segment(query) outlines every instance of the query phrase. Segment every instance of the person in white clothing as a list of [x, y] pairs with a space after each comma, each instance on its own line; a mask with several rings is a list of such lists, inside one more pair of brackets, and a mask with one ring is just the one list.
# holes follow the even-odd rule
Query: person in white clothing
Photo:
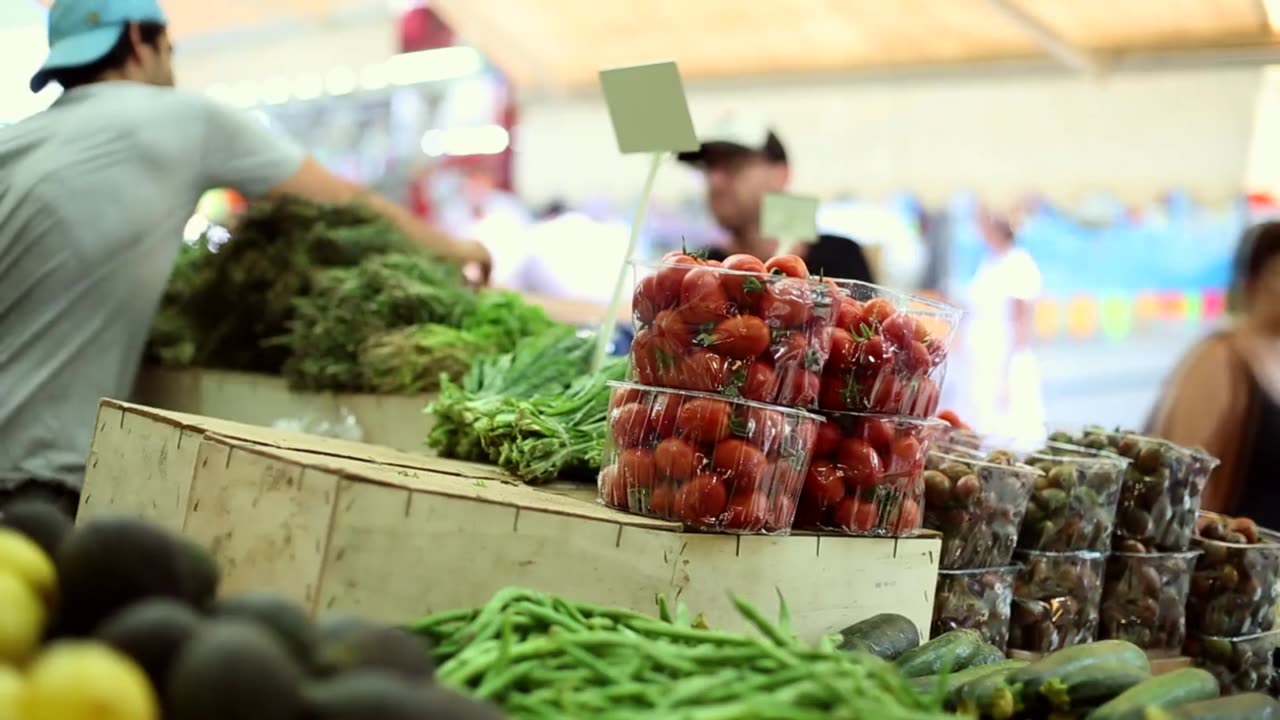
[[1045, 412], [1038, 362], [1031, 347], [1033, 303], [1042, 291], [1041, 272], [1030, 254], [1016, 245], [1014, 233], [1008, 220], [983, 212], [980, 226], [988, 251], [962, 298], [966, 311], [960, 337], [952, 353], [951, 368], [946, 386], [951, 393], [949, 406], [977, 431], [1024, 443], [1036, 443], [1044, 434]]

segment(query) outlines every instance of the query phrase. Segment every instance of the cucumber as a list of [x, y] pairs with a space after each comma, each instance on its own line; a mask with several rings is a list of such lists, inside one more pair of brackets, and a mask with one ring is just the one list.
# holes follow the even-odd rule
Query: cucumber
[[1021, 661], [1010, 661], [1024, 663], [1020, 666], [1011, 665], [960, 685], [952, 691], [953, 704], [958, 711], [972, 717], [979, 717], [989, 720], [1008, 720], [1023, 709], [1020, 698], [1020, 687], [1008, 684], [1008, 678], [1026, 664]]
[[868, 653], [891, 661], [904, 653], [920, 645], [920, 636], [915, 624], [906, 617], [891, 613], [884, 613], [873, 616], [848, 627], [840, 631], [841, 639], [839, 650], [850, 652], [858, 651]]
[[967, 667], [971, 660], [986, 644], [978, 632], [968, 629], [961, 629], [947, 632], [899, 656], [896, 661], [899, 670], [905, 677], [919, 677], [927, 675], [937, 674], [945, 669], [958, 671]]
[[1149, 708], [1143, 720], [1280, 720], [1280, 702], [1264, 694], [1254, 692], [1189, 703], [1172, 708]]
[[[1047, 700], [1053, 709], [1065, 712], [1074, 709], [1086, 708], [1108, 701], [1151, 678], [1149, 667], [1124, 663], [1108, 662], [1075, 666], [1044, 681], [1038, 689], [1039, 697]], [[1024, 687], [1024, 701], [1030, 700]]]
[[941, 686], [949, 697], [953, 695], [955, 691], [966, 683], [992, 673], [1016, 668], [1025, 665], [1027, 661], [1015, 660], [1006, 660], [1000, 663], [972, 666], [962, 671], [917, 677], [910, 680], [908, 684], [915, 690], [922, 694], [930, 694]]
[[1213, 675], [1203, 669], [1188, 667], [1169, 672], [1149, 679], [1131, 688], [1088, 714], [1085, 720], [1143, 720], [1145, 708], [1158, 707], [1168, 708], [1188, 703], [1215, 698], [1219, 696], [1219, 684]]
[[970, 660], [967, 667], [969, 668], [1000, 663], [1008, 659], [1004, 651], [995, 646], [990, 644], [986, 644], [978, 649]]
[[1133, 665], [1145, 669], [1150, 675], [1150, 661], [1142, 649], [1131, 643], [1120, 640], [1103, 640], [1070, 647], [1049, 654], [1010, 675], [1010, 684], [1020, 685], [1024, 695], [1035, 695], [1047, 680], [1080, 667], [1109, 663]]

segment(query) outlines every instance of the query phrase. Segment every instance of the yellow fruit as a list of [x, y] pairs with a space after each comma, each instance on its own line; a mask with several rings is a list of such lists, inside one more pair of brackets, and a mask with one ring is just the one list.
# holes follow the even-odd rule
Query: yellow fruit
[[0, 569], [0, 664], [20, 665], [32, 655], [43, 635], [48, 617], [47, 609], [30, 585], [11, 572]]
[[0, 571], [6, 570], [24, 580], [34, 588], [37, 594], [44, 598], [46, 602], [51, 604], [56, 597], [57, 579], [55, 567], [52, 561], [40, 546], [24, 535], [10, 529], [0, 528]]
[[18, 716], [17, 704], [22, 685], [22, 679], [16, 670], [0, 665], [0, 720], [17, 720]]
[[160, 712], [156, 694], [144, 672], [128, 657], [104, 645], [85, 641], [68, 641], [54, 644], [37, 658], [28, 671], [18, 700], [19, 716], [24, 720], [159, 720]]

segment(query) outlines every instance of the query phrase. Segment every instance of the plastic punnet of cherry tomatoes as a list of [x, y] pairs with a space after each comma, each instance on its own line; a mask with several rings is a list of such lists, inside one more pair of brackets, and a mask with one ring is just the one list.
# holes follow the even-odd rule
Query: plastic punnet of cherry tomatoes
[[823, 373], [819, 404], [822, 409], [834, 411], [859, 411], [927, 417], [936, 411], [947, 352], [962, 312], [956, 307], [855, 281], [836, 280], [839, 292], [834, 309], [835, 322], [831, 334], [830, 352]]
[[921, 480], [930, 447], [947, 425], [941, 420], [854, 413], [829, 413], [827, 422], [817, 428], [813, 454], [797, 510], [796, 528], [835, 530], [848, 533], [872, 535], [908, 535], [920, 529], [923, 488]]
[[647, 387], [628, 383], [613, 383], [607, 429], [607, 441], [597, 487], [602, 503], [629, 512], [676, 521], [694, 529], [743, 533], [786, 532], [790, 529], [822, 418], [808, 413], [706, 393]]

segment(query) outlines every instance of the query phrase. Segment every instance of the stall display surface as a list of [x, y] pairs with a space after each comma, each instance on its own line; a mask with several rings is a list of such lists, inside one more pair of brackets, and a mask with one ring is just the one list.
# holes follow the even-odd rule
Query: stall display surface
[[[82, 517], [107, 512], [138, 513], [210, 546], [225, 571], [225, 586], [230, 592], [251, 587], [273, 589], [303, 604], [311, 613], [345, 609], [377, 619], [399, 621], [435, 610], [478, 605], [503, 586], [519, 585], [649, 612], [659, 592], [699, 609], [714, 627], [739, 628], [742, 622], [727, 595], [731, 592], [761, 606], [775, 601], [778, 589], [787, 595], [797, 636], [812, 640], [858, 619], [889, 611], [909, 617], [926, 635], [932, 610], [939, 546], [938, 538], [764, 537], [682, 533], [674, 523], [615, 512], [594, 502], [594, 488], [553, 486], [539, 489], [505, 482], [494, 468], [406, 454], [371, 446], [199, 418], [106, 400], [102, 404], [82, 500]], [[486, 571], [475, 572], [482, 557]]]

